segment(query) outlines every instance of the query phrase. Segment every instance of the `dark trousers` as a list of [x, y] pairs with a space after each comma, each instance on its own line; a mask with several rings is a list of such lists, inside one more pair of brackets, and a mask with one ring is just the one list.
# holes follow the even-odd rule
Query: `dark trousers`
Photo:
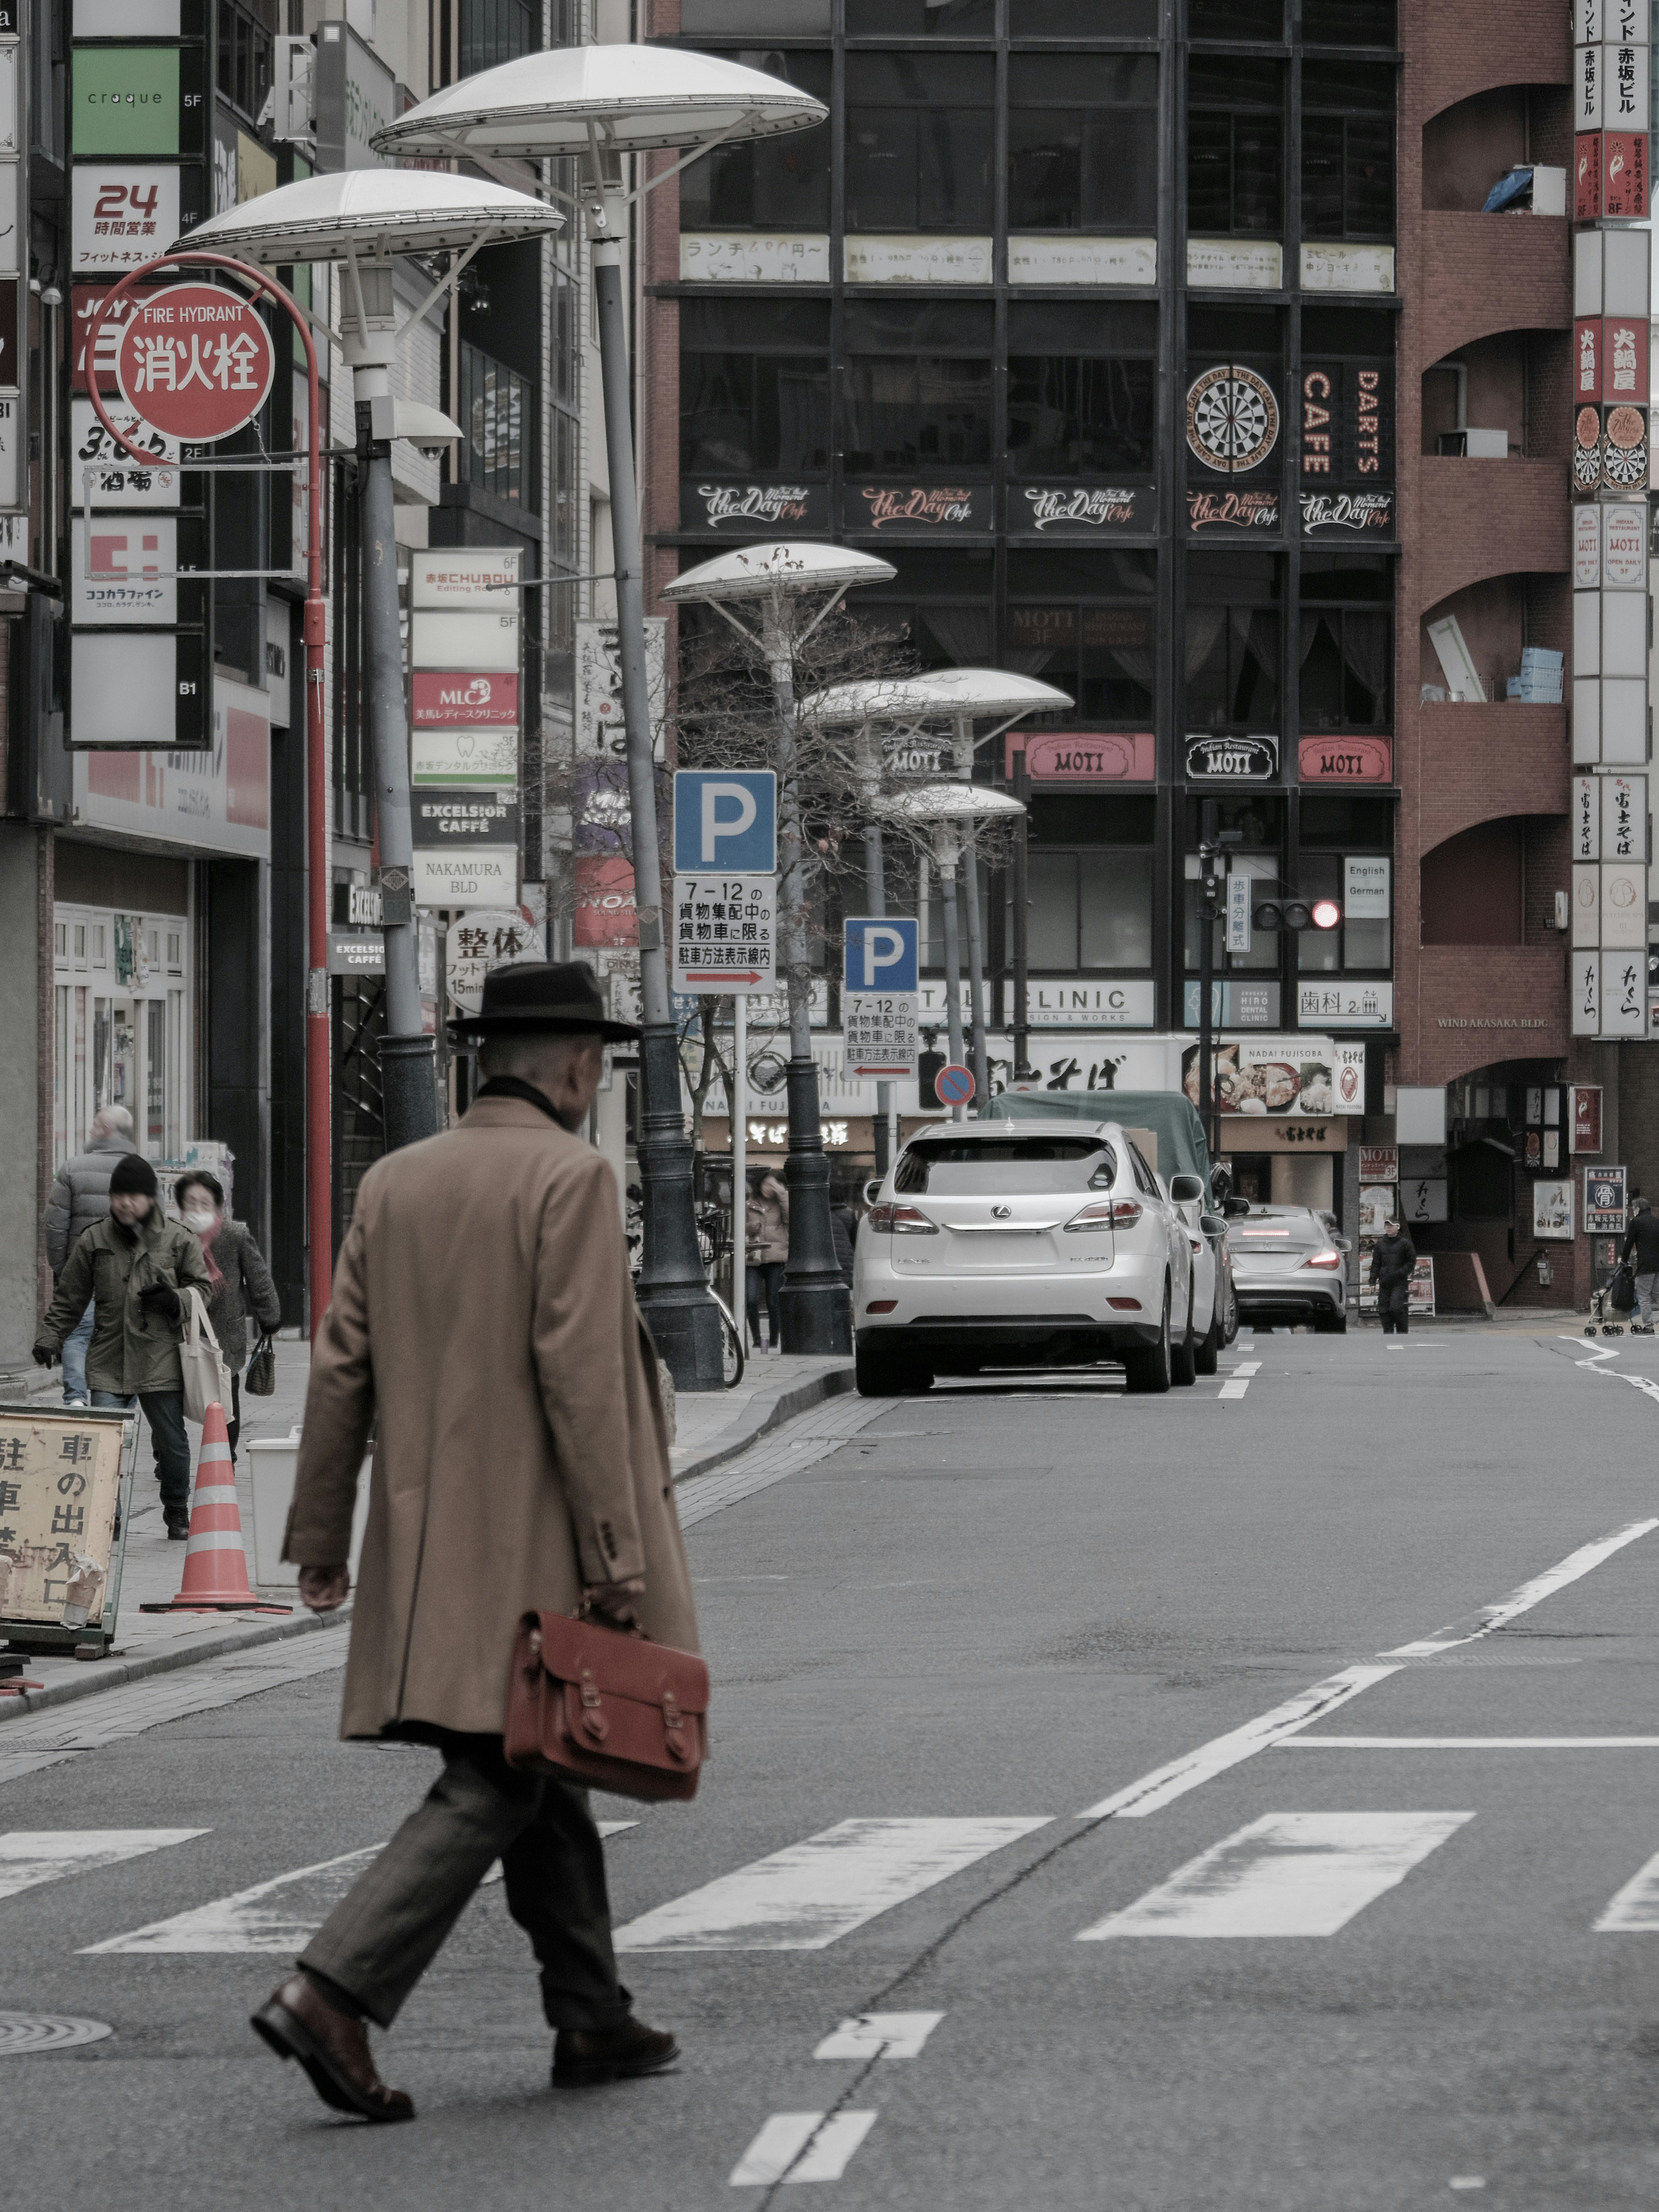
[[753, 1342], [757, 1349], [761, 1342], [759, 1319], [761, 1297], [764, 1291], [767, 1308], [770, 1343], [775, 1350], [779, 1344], [781, 1328], [779, 1295], [787, 1265], [785, 1261], [750, 1262], [745, 1270], [745, 1296], [748, 1318]]
[[[162, 1503], [165, 1506], [188, 1510], [191, 1495], [191, 1462], [189, 1441], [185, 1425], [182, 1391], [140, 1393], [136, 1395], [150, 1428], [156, 1475]], [[131, 1409], [135, 1397], [94, 1389], [92, 1395], [93, 1407]]]
[[628, 2015], [630, 1999], [617, 1980], [602, 1843], [592, 1818], [586, 1791], [551, 1778], [508, 1769], [499, 1737], [446, 1735], [440, 1740], [445, 1766], [422, 1804], [399, 1828], [300, 1956], [299, 1965], [355, 2002], [371, 2021], [388, 2028], [496, 1858], [502, 1860], [508, 1911], [527, 1935], [538, 1963], [544, 2015], [551, 2027], [598, 2032], [617, 2025]]
[[235, 1459], [241, 1424], [240, 1382], [240, 1370], [231, 1370], [231, 1389], [232, 1403], [228, 1411], [228, 1443], [233, 1463]]
[[1408, 1334], [1409, 1301], [1409, 1284], [1405, 1279], [1391, 1283], [1383, 1283], [1379, 1286], [1378, 1304], [1383, 1333]]

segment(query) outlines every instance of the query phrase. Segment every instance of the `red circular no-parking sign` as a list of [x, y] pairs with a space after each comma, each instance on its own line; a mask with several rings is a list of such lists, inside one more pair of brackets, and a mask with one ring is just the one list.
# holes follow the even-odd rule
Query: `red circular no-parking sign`
[[153, 428], [190, 442], [213, 442], [231, 435], [253, 418], [269, 392], [276, 367], [276, 349], [266, 325], [246, 298], [214, 284], [188, 283], [133, 298], [131, 316], [121, 331], [116, 354], [116, 376], [122, 397]]

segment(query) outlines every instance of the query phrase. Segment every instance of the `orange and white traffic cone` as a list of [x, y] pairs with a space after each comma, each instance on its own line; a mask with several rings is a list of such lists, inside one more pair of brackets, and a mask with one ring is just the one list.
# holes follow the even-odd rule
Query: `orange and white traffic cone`
[[207, 1610], [254, 1610], [289, 1613], [292, 1607], [261, 1601], [249, 1584], [223, 1405], [216, 1401], [206, 1407], [181, 1588], [173, 1601], [141, 1604], [141, 1611]]

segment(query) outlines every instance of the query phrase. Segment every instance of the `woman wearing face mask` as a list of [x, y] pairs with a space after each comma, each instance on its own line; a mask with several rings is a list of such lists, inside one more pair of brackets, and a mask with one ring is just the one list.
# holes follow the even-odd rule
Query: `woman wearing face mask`
[[211, 1286], [208, 1297], [208, 1315], [232, 1379], [232, 1400], [228, 1426], [231, 1455], [235, 1457], [240, 1423], [240, 1379], [249, 1354], [246, 1319], [250, 1309], [262, 1332], [273, 1332], [281, 1323], [281, 1305], [268, 1267], [246, 1224], [226, 1216], [222, 1188], [215, 1177], [203, 1170], [191, 1170], [175, 1183], [174, 1201], [185, 1226], [195, 1233], [206, 1262]]

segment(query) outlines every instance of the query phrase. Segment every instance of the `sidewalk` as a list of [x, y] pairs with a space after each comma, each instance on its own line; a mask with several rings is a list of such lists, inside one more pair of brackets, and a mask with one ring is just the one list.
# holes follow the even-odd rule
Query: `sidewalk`
[[[167, 1540], [160, 1507], [148, 1430], [141, 1425], [132, 1514], [127, 1534], [115, 1646], [107, 1659], [80, 1662], [70, 1656], [30, 1656], [25, 1672], [42, 1690], [0, 1699], [0, 1730], [6, 1720], [199, 1661], [316, 1630], [324, 1624], [296, 1604], [292, 1613], [144, 1613], [141, 1604], [169, 1599], [178, 1591], [186, 1547]], [[678, 1438], [671, 1454], [676, 1484], [720, 1464], [799, 1412], [853, 1388], [852, 1360], [781, 1356], [759, 1358], [746, 1368], [743, 1386], [732, 1391], [682, 1395], [678, 1400]], [[301, 1423], [309, 1368], [309, 1343], [282, 1340], [276, 1343], [276, 1391], [269, 1399], [245, 1396], [235, 1482], [246, 1546], [251, 1547], [252, 1522], [249, 1457], [243, 1446], [258, 1437], [285, 1437]]]

